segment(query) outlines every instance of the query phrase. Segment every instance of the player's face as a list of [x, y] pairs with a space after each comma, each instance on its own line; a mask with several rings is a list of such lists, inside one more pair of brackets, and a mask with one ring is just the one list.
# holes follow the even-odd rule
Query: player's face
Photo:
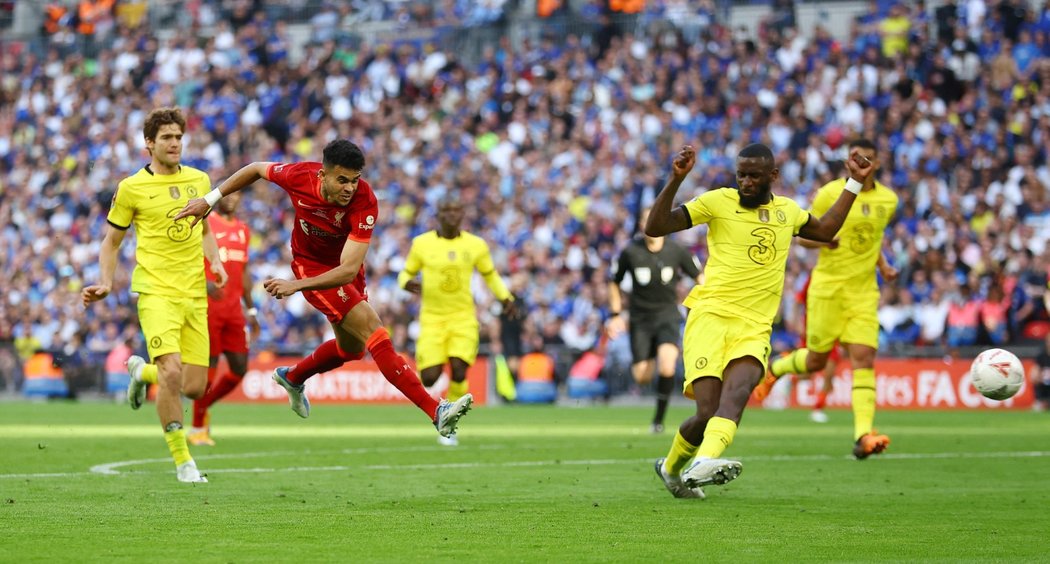
[[768, 202], [771, 196], [771, 186], [778, 176], [778, 169], [774, 167], [772, 162], [767, 159], [752, 157], [738, 157], [737, 162], [737, 170], [736, 175], [741, 206], [755, 208]]
[[181, 158], [183, 132], [177, 124], [166, 124], [159, 127], [155, 139], [146, 141], [146, 145], [153, 159], [165, 167], [174, 168], [179, 165]]
[[343, 206], [347, 206], [357, 190], [362, 171], [349, 169], [340, 165], [335, 165], [330, 168], [323, 169], [319, 172], [321, 180], [321, 188], [325, 199], [332, 203]]
[[437, 211], [437, 216], [442, 229], [446, 231], [455, 230], [459, 230], [464, 214], [464, 208], [462, 204], [457, 202], [448, 202], [440, 204]]

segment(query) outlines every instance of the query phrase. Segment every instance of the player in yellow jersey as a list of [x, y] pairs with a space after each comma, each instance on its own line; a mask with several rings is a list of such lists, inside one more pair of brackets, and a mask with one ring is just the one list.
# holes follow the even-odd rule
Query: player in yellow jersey
[[[883, 452], [890, 443], [889, 437], [873, 431], [876, 395], [873, 365], [878, 345], [879, 324], [877, 315], [879, 290], [875, 274], [877, 267], [884, 279], [892, 281], [898, 273], [881, 255], [883, 235], [898, 206], [898, 197], [892, 189], [876, 181], [874, 172], [869, 177], [847, 217], [837, 238], [830, 242], [806, 244], [821, 249], [811, 279], [807, 303], [806, 345], [771, 363], [770, 374], [754, 392], [762, 399], [780, 376], [791, 373], [806, 374], [823, 370], [837, 339], [846, 347], [853, 371], [852, 402], [855, 428], [853, 454], [858, 460]], [[812, 208], [813, 213], [824, 213], [843, 191], [846, 179], [837, 179], [818, 189]], [[849, 148], [872, 162], [875, 171], [880, 163], [875, 145], [865, 138], [850, 143]]]
[[802, 210], [792, 199], [771, 193], [779, 173], [771, 150], [763, 144], [749, 144], [738, 153], [736, 164], [737, 188], [713, 189], [672, 210], [676, 193], [695, 163], [696, 153], [692, 146], [686, 146], [675, 156], [671, 177], [654, 202], [644, 232], [650, 237], [660, 237], [701, 224], [708, 224], [707, 240], [709, 252], [704, 285], [694, 287], [685, 303], [689, 310], [683, 340], [685, 376], [684, 394], [696, 402], [696, 412], [680, 425], [667, 456], [656, 461], [655, 470], [674, 497], [703, 497], [702, 486], [710, 484], [721, 485], [737, 477], [742, 470], [741, 462], [719, 458], [733, 439], [752, 390], [765, 373], [773, 321], [779, 307], [792, 237], [796, 235], [819, 241], [831, 241], [842, 224], [856, 196], [873, 167], [854, 151], [847, 162], [852, 178], [846, 189], [822, 217]]
[[142, 407], [149, 382], [158, 384], [157, 410], [167, 443], [175, 462], [178, 480], [184, 482], [206, 482], [189, 453], [183, 426], [182, 394], [194, 399], [201, 397], [206, 389], [209, 352], [206, 287], [203, 260], [206, 255], [220, 286], [225, 284], [227, 276], [219, 256], [216, 241], [203, 221], [200, 230], [192, 227], [189, 220], [172, 221], [175, 216], [189, 200], [205, 194], [211, 188], [207, 173], [180, 164], [186, 122], [178, 108], [160, 108], [148, 113], [142, 130], [152, 162], [119, 183], [107, 219], [109, 226], [100, 248], [100, 277], [98, 283], [84, 287], [81, 297], [85, 307], [108, 296], [111, 291], [119, 251], [129, 227], [135, 227], [137, 265], [132, 276], [131, 290], [139, 294], [138, 307], [140, 322], [152, 364], [137, 356], [129, 358], [128, 367], [132, 377], [127, 394], [133, 410]]
[[[413, 238], [404, 269], [398, 276], [398, 285], [410, 292], [421, 295], [420, 330], [416, 350], [416, 362], [424, 385], [431, 386], [439, 379], [447, 362], [451, 370], [448, 400], [454, 401], [468, 393], [467, 368], [475, 362], [479, 343], [479, 326], [470, 284], [475, 269], [479, 272], [492, 292], [511, 316], [517, 316], [515, 299], [496, 270], [487, 244], [483, 239], [460, 229], [464, 214], [464, 205], [451, 193], [439, 201], [437, 210], [438, 228]], [[439, 443], [448, 446], [458, 445], [458, 438], [453, 434], [446, 438], [439, 435]], [[422, 271], [422, 284], [414, 278]]]

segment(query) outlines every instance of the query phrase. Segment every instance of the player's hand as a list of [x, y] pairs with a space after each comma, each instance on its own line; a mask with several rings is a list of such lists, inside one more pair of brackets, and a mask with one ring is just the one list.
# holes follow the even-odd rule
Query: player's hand
[[840, 240], [837, 236], [827, 243], [827, 248], [832, 250], [837, 249], [840, 245]]
[[87, 307], [92, 303], [103, 299], [109, 295], [111, 291], [111, 286], [98, 284], [84, 287], [81, 292], [82, 302], [85, 308]]
[[695, 149], [690, 145], [685, 145], [674, 158], [672, 165], [673, 174], [675, 178], [682, 179], [691, 171], [696, 161], [696, 156]]
[[846, 160], [846, 166], [850, 173], [850, 177], [859, 182], [864, 183], [874, 170], [874, 162], [859, 154], [860, 148], [854, 148]]
[[404, 288], [407, 292], [418, 295], [421, 295], [421, 284], [417, 279], [412, 279], [407, 282]]
[[611, 317], [606, 324], [606, 333], [610, 339], [615, 339], [617, 338], [626, 331], [626, 323], [622, 316]]
[[199, 221], [207, 215], [211, 208], [203, 198], [195, 198], [188, 201], [182, 210], [174, 217], [173, 221], [178, 221], [184, 218], [192, 216], [194, 218], [190, 225], [192, 229]]
[[521, 316], [521, 312], [518, 307], [516, 299], [512, 296], [511, 297], [501, 302], [503, 306], [503, 310], [506, 314], [508, 318], [512, 319], [516, 319]]
[[892, 266], [887, 264], [886, 266], [880, 266], [879, 270], [882, 277], [886, 282], [894, 282], [898, 277], [899, 273], [898, 269]]
[[208, 297], [214, 300], [218, 300], [222, 298], [223, 292], [221, 288], [214, 282], [210, 280], [206, 282], [206, 288]]
[[298, 289], [295, 282], [276, 278], [270, 278], [263, 282], [264, 289], [272, 296], [277, 299], [282, 299], [295, 293], [299, 290]]
[[215, 275], [216, 279], [214, 283], [217, 288], [223, 288], [228, 280], [228, 275], [220, 261], [217, 261], [211, 264], [211, 272]]

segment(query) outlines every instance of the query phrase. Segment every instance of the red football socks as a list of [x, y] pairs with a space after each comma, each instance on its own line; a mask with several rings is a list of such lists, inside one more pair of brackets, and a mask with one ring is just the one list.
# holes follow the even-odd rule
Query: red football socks
[[353, 360], [359, 360], [363, 357], [363, 353], [354, 355], [343, 352], [334, 338], [323, 343], [309, 356], [302, 360], [289, 370], [286, 377], [288, 382], [294, 385], [303, 385], [307, 379], [314, 375], [338, 368], [348, 361]]
[[218, 379], [210, 378], [210, 384], [205, 395], [193, 402], [193, 426], [198, 428], [205, 426], [205, 419], [208, 408], [237, 387], [242, 382], [240, 378], [228, 372]]
[[417, 374], [411, 369], [402, 356], [396, 353], [385, 328], [379, 328], [366, 340], [366, 346], [385, 378], [410, 400], [427, 414], [434, 421], [439, 402], [431, 396], [421, 382]]

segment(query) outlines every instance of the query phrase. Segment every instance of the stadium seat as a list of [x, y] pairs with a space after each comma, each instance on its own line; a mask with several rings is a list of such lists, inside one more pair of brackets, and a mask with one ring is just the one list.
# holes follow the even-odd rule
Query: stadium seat
[[567, 392], [570, 399], [593, 399], [608, 396], [608, 384], [599, 376], [604, 365], [604, 359], [595, 352], [589, 351], [583, 354], [570, 369], [567, 385]]
[[25, 364], [24, 369], [25, 380], [23, 390], [23, 394], [28, 397], [68, 397], [69, 391], [62, 370], [54, 366], [54, 357], [50, 353], [38, 352], [31, 357]]
[[557, 397], [557, 389], [554, 379], [554, 362], [549, 355], [541, 352], [533, 352], [522, 357], [519, 370], [517, 390], [517, 401], [523, 403], [553, 403]]

